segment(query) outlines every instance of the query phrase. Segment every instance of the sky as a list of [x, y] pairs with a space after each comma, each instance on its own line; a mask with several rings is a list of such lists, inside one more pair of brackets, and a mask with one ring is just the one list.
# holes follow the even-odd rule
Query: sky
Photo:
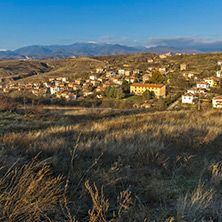
[[149, 47], [159, 45], [163, 45], [183, 48], [208, 47], [215, 47], [222, 46], [222, 30], [221, 26], [222, 16], [222, 0], [102, 0], [84, 0], [80, 1], [70, 0], [64, 0], [60, 1], [56, 0], [0, 0], [0, 49], [7, 49], [11, 50], [30, 45], [50, 45], [57, 44], [64, 45], [76, 42], [115, 43], [133, 46], [145, 46]]

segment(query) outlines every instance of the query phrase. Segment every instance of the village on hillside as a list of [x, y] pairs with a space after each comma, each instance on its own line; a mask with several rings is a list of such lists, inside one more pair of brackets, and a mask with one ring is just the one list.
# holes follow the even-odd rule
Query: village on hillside
[[[181, 101], [180, 105], [184, 106], [188, 105], [193, 106], [192, 105], [198, 104], [199, 109], [201, 104], [207, 101], [211, 103], [214, 108], [222, 108], [222, 97], [219, 92], [221, 87], [222, 71], [222, 61], [218, 60], [216, 65], [221, 68], [216, 71], [214, 75], [202, 78], [190, 69], [189, 64], [182, 63], [179, 67], [180, 75], [179, 73], [180, 82], [175, 80], [174, 76], [171, 76], [173, 64], [159, 67], [151, 65], [155, 62], [156, 57], [147, 59], [147, 63], [151, 64], [145, 72], [138, 69], [129, 69], [127, 64], [123, 64], [124, 68], [116, 70], [106, 61], [106, 67], [98, 67], [92, 72], [87, 74], [88, 78], [77, 78], [61, 76], [59, 77], [51, 77], [44, 81], [32, 81], [28, 83], [24, 83], [13, 81], [1, 86], [2, 93], [9, 94], [17, 91], [21, 93], [24, 92], [32, 94], [39, 98], [40, 97], [46, 97], [52, 99], [60, 99], [66, 101], [72, 101], [82, 99], [90, 99], [94, 98], [99, 99], [111, 98], [118, 99], [128, 98], [133, 96], [142, 97], [144, 98], [144, 103], [135, 105], [136, 108], [150, 108], [152, 103], [148, 101], [154, 99], [157, 101], [158, 99], [175, 98], [168, 103], [169, 106], [176, 100]], [[158, 56], [158, 59], [163, 59], [172, 56], [171, 52]], [[182, 80], [184, 85], [180, 84]]]

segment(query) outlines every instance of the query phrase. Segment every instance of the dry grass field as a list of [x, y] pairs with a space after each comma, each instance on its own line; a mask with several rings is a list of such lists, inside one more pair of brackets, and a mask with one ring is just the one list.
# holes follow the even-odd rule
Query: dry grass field
[[[142, 71], [146, 71], [151, 66], [156, 68], [168, 66], [170, 70], [176, 73], [183, 73], [179, 71], [180, 64], [184, 63], [189, 65], [188, 71], [190, 71], [200, 75], [209, 76], [215, 75], [215, 72], [221, 67], [217, 66], [217, 61], [222, 59], [222, 53], [214, 53], [190, 55], [176, 55], [163, 59], [159, 59], [157, 55], [149, 53], [142, 53], [144, 54], [121, 55], [90, 57], [83, 57], [71, 59], [45, 60], [30, 60], [0, 61], [0, 81], [3, 80], [2, 84], [4, 84], [14, 80], [21, 82], [44, 81], [51, 77], [59, 77], [63, 76], [71, 78], [84, 77], [88, 77], [89, 73], [95, 72], [96, 68], [101, 68], [108, 64], [110, 65], [112, 70], [124, 69], [129, 70], [139, 69]], [[148, 63], [147, 60], [154, 57], [155, 63]]]
[[161, 111], [141, 113], [135, 113], [126, 110], [98, 109], [79, 109], [75, 110], [50, 110], [39, 115], [33, 114], [0, 112], [0, 221], [103, 221], [182, 221], [222, 221], [222, 161], [222, 111], [210, 110], [198, 112], [188, 110], [174, 111]]

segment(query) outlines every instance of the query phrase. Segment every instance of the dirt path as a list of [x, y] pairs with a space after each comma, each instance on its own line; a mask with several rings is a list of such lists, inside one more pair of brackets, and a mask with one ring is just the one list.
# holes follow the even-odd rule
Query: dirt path
[[174, 107], [180, 102], [181, 97], [179, 97], [176, 101], [167, 108], [167, 110], [171, 110], [175, 108]]

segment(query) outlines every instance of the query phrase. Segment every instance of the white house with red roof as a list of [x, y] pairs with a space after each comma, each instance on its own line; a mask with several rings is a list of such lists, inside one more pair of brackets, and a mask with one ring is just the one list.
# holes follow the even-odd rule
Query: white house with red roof
[[209, 89], [210, 86], [209, 83], [202, 81], [204, 82], [201, 82], [197, 83], [197, 88], [208, 89]]
[[192, 93], [187, 93], [183, 95], [182, 98], [182, 103], [191, 104], [195, 104], [197, 102], [198, 96]]
[[212, 100], [213, 109], [214, 108], [222, 108], [222, 96], [216, 96], [218, 97], [214, 97]]

